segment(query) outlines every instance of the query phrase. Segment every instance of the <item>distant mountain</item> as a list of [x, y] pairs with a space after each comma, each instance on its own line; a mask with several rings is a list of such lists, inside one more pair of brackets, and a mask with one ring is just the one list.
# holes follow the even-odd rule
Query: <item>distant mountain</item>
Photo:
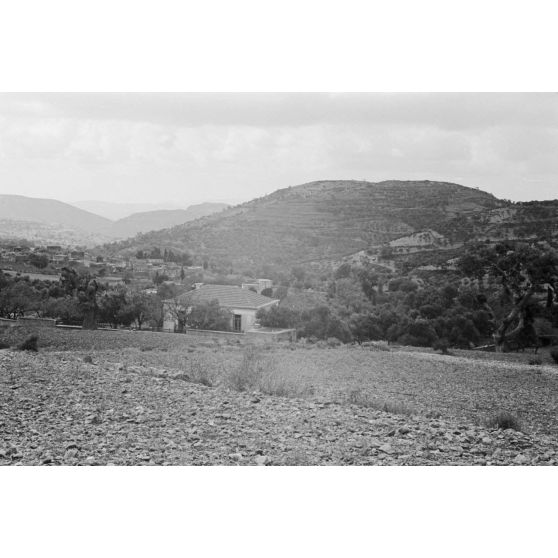
[[191, 206], [186, 209], [152, 211], [136, 213], [122, 219], [114, 221], [66, 203], [55, 200], [35, 198], [13, 195], [0, 195], [0, 238], [24, 238], [38, 242], [49, 242], [56, 238], [62, 243], [82, 244], [90, 246], [103, 242], [130, 237], [143, 232], [154, 231], [180, 224], [221, 211], [228, 206], [222, 203], [205, 203]]
[[105, 247], [114, 252], [131, 253], [140, 248], [159, 246], [189, 251], [198, 257], [231, 262], [237, 267], [271, 264], [286, 266], [304, 262], [330, 259], [335, 260], [352, 253], [384, 245], [396, 239], [427, 230], [436, 232], [436, 242], [449, 245], [461, 242], [477, 232], [487, 231], [494, 225], [493, 221], [506, 218], [507, 213], [503, 210], [513, 205], [481, 190], [446, 182], [418, 181], [387, 181], [376, 183], [340, 180], [336, 181], [320, 181], [279, 190], [269, 195], [225, 210], [217, 214], [168, 229], [143, 235]]
[[60, 226], [87, 233], [94, 233], [102, 237], [111, 236], [109, 232], [112, 222], [108, 219], [57, 200], [25, 197], [17, 195], [0, 195], [0, 219], [18, 221], [28, 221]]
[[129, 216], [135, 213], [153, 211], [168, 209], [183, 209], [187, 208], [188, 204], [178, 204], [173, 202], [159, 203], [125, 203], [109, 202], [93, 200], [75, 202], [70, 205], [77, 207], [102, 216], [112, 220], [118, 220]]
[[203, 203], [190, 206], [186, 209], [167, 210], [163, 210], [135, 213], [114, 223], [111, 228], [111, 233], [113, 237], [122, 238], [128, 238], [140, 233], [145, 233], [151, 231], [156, 231], [178, 225], [203, 217], [222, 211], [228, 207], [225, 203]]
[[58, 245], [69, 245], [93, 247], [101, 241], [111, 242], [112, 237], [95, 232], [89, 232], [59, 225], [23, 220], [16, 220], [0, 219], [0, 239], [4, 241], [9, 241], [15, 244], [20, 244], [24, 241], [29, 241], [37, 244]]

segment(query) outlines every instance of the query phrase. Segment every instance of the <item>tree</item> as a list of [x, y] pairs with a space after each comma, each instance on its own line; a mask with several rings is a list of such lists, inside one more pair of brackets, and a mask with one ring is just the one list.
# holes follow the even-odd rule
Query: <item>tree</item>
[[126, 295], [126, 288], [118, 287], [107, 292], [99, 299], [99, 312], [101, 320], [109, 323], [112, 327], [117, 328], [120, 323], [127, 321], [130, 316], [126, 314], [128, 313]]
[[43, 269], [47, 267], [49, 262], [48, 258], [46, 255], [40, 254], [31, 254], [30, 259], [31, 260], [29, 260], [31, 264], [39, 269]]
[[138, 328], [141, 329], [144, 322], [149, 321], [156, 324], [161, 320], [162, 314], [161, 301], [157, 295], [150, 294], [143, 292], [135, 292], [130, 296], [128, 305], [133, 319], [138, 325]]
[[70, 297], [62, 297], [64, 298], [53, 299], [49, 299], [44, 310], [43, 316], [52, 318], [59, 319], [66, 325], [83, 325], [84, 316], [82, 308], [76, 298]]
[[165, 282], [169, 280], [169, 279], [168, 275], [164, 274], [165, 273], [160, 274], [157, 270], [156, 273], [153, 279], [154, 284], [156, 285], [160, 285]]
[[298, 283], [302, 283], [303, 282], [306, 275], [306, 273], [305, 269], [299, 266], [297, 266], [292, 268], [291, 273], [292, 275]]
[[503, 302], [507, 302], [507, 309], [494, 334], [495, 347], [497, 351], [506, 350], [510, 342], [518, 337], [533, 337], [533, 314], [529, 307], [536, 293], [546, 293], [546, 304], [552, 306], [558, 284], [558, 255], [554, 251], [534, 245], [521, 244], [513, 245], [506, 243], [490, 247], [472, 247], [459, 263], [459, 268], [465, 273], [475, 274], [483, 278], [487, 273], [500, 281]]
[[296, 328], [300, 321], [300, 312], [280, 305], [267, 309], [262, 309], [257, 312], [256, 316], [260, 324], [265, 327], [278, 328]]
[[379, 256], [381, 260], [388, 260], [392, 259], [394, 255], [394, 250], [392, 246], [386, 245], [381, 248]]
[[97, 329], [98, 308], [97, 301], [97, 294], [99, 290], [99, 286], [95, 279], [88, 274], [79, 274], [73, 269], [66, 267], [62, 269], [60, 281], [61, 286], [67, 295], [76, 298], [83, 313], [83, 320], [82, 329]]
[[220, 307], [218, 300], [213, 300], [208, 302], [197, 302], [190, 307], [185, 317], [186, 325], [192, 328], [197, 329], [224, 331], [230, 331], [231, 327], [231, 312]]
[[18, 278], [7, 283], [4, 288], [0, 289], [0, 309], [1, 313], [4, 317], [16, 319], [19, 316], [24, 316], [26, 312], [38, 309], [40, 301], [38, 293], [32, 287], [27, 280]]

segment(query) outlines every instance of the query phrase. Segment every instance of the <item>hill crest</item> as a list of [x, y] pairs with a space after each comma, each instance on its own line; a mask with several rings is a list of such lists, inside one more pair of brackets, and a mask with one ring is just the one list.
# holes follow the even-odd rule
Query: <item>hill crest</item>
[[195, 221], [111, 245], [108, 249], [124, 253], [131, 253], [137, 249], [156, 245], [192, 252], [195, 256], [231, 262], [236, 266], [259, 266], [267, 264], [290, 265], [297, 262], [337, 257], [387, 243], [399, 237], [437, 226], [446, 225], [439, 233], [451, 238], [460, 232], [457, 224], [452, 228], [451, 223], [457, 219], [504, 207], [509, 204], [484, 191], [451, 183], [428, 181], [385, 181], [376, 183], [352, 180], [321, 180], [278, 190], [270, 194]]

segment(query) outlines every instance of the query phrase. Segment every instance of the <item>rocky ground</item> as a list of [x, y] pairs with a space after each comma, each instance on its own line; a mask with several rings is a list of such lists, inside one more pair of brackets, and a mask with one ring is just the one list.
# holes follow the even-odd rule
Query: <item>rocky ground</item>
[[0, 352], [0, 464], [9, 465], [404, 465], [558, 465], [558, 441], [554, 435], [490, 429], [456, 417], [432, 418], [422, 415], [393, 414], [348, 403], [337, 403], [317, 397], [305, 399], [265, 395], [257, 392], [238, 392], [222, 386], [210, 387], [194, 383], [191, 377], [176, 371], [89, 358], [71, 352], [53, 351], [34, 353], [19, 352], [7, 349]]

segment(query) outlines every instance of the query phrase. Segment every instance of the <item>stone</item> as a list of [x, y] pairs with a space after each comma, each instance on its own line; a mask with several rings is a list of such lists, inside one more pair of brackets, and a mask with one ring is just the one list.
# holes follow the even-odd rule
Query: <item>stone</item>
[[388, 454], [392, 454], [394, 451], [391, 445], [389, 444], [385, 444], [377, 448], [381, 451]]
[[65, 453], [64, 458], [67, 459], [72, 459], [77, 457], [78, 453], [78, 449], [74, 447], [75, 448], [68, 449]]
[[524, 465], [528, 463], [530, 461], [529, 460], [526, 456], [522, 454], [518, 454], [514, 459], [514, 463], [521, 465]]
[[260, 466], [265, 466], [268, 462], [269, 460], [267, 456], [263, 455], [257, 455], [254, 460], [257, 465]]

